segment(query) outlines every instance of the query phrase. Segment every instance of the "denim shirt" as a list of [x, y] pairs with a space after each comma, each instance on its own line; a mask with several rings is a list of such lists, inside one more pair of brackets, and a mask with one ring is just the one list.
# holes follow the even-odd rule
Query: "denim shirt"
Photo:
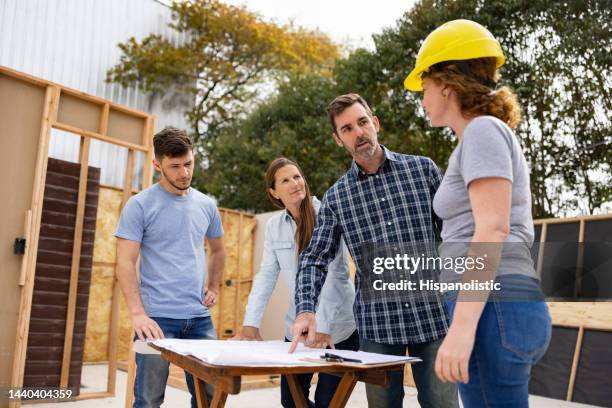
[[[266, 227], [263, 253], [259, 271], [255, 277], [249, 297], [243, 325], [259, 327], [266, 307], [278, 279], [279, 272], [283, 274], [289, 290], [289, 304], [285, 319], [285, 335], [286, 339], [292, 339], [291, 327], [295, 317], [295, 284], [298, 265], [297, 243], [295, 238], [296, 224], [286, 209], [270, 219]], [[316, 318], [317, 332], [331, 334], [334, 345], [345, 340], [355, 331], [356, 327], [353, 312], [353, 307], [355, 295], [354, 286], [349, 277], [348, 252], [343, 241], [333, 261], [329, 264], [327, 278], [323, 285], [319, 303], [316, 309]], [[313, 196], [313, 205], [317, 213], [320, 207], [320, 201]]]

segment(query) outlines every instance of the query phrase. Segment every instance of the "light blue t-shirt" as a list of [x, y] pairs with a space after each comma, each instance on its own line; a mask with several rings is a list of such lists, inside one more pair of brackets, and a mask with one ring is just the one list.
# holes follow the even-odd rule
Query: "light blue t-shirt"
[[153, 186], [130, 198], [122, 211], [115, 237], [141, 242], [140, 271], [140, 293], [147, 316], [180, 319], [209, 316], [209, 310], [202, 304], [206, 275], [206, 258], [204, 250], [204, 237], [211, 239], [223, 236], [223, 229], [218, 211], [213, 201], [202, 193], [190, 187], [188, 195], [180, 196], [169, 192], [157, 183]]

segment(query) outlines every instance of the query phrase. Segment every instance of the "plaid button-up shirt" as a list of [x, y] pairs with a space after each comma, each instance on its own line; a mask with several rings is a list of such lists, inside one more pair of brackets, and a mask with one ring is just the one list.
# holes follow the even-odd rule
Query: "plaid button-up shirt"
[[398, 154], [383, 147], [385, 160], [376, 173], [367, 175], [353, 162], [351, 168], [328, 190], [324, 196], [311, 242], [301, 255], [299, 262], [299, 272], [295, 294], [296, 312], [314, 312], [317, 299], [326, 276], [328, 265], [335, 255], [342, 235], [357, 267], [355, 309], [356, 321], [360, 336], [376, 342], [390, 344], [414, 344], [432, 341], [444, 336], [448, 328], [447, 310], [442, 302], [419, 302], [412, 299], [404, 302], [381, 298], [365, 302], [359, 292], [362, 274], [373, 271], [362, 271], [362, 243], [386, 244], [435, 242], [440, 222], [433, 212], [431, 203], [441, 180], [440, 172], [432, 160], [426, 157]]

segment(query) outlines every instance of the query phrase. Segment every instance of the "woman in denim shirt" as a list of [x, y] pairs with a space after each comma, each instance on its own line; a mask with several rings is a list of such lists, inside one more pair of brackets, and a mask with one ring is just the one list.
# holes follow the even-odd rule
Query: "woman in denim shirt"
[[[451, 127], [457, 139], [457, 145], [450, 157], [445, 175], [433, 201], [433, 209], [443, 221], [440, 257], [464, 261], [471, 258], [482, 265], [465, 270], [442, 270], [440, 277], [442, 283], [460, 288], [445, 293], [452, 322], [437, 355], [435, 367], [437, 375], [444, 381], [456, 382], [465, 408], [496, 407], [527, 408], [530, 370], [546, 351], [551, 335], [551, 320], [531, 258], [530, 249], [534, 239], [528, 166], [520, 145], [512, 130], [517, 127], [520, 120], [520, 108], [515, 94], [506, 86], [497, 88], [498, 70], [505, 61], [500, 44], [487, 29], [475, 22], [467, 20], [454, 20], [437, 28], [425, 39], [417, 56], [416, 66], [405, 80], [405, 87], [412, 91], [423, 91], [422, 105], [433, 127]], [[480, 283], [495, 282], [496, 288], [464, 289], [461, 284], [475, 281]]]
[[[289, 303], [285, 321], [285, 341], [292, 341], [291, 326], [295, 318], [294, 290], [298, 264], [298, 256], [308, 245], [312, 236], [320, 203], [315, 197], [311, 197], [309, 187], [297, 163], [282, 157], [270, 162], [265, 176], [268, 198], [277, 206], [285, 210], [274, 216], [267, 222], [262, 260], [259, 271], [256, 275], [246, 308], [245, 318], [241, 332], [233, 340], [262, 340], [259, 331], [259, 327], [264, 311], [281, 272], [289, 290]], [[316, 314], [317, 327], [316, 342], [310, 347], [323, 348], [333, 346], [338, 349], [358, 350], [359, 345], [353, 313], [354, 287], [349, 276], [347, 251], [343, 243], [329, 268], [327, 277], [323, 286]], [[338, 376], [319, 374], [314, 405], [311, 401], [310, 406], [327, 408], [340, 381]], [[284, 408], [294, 407], [286, 377], [281, 377], [281, 401]], [[299, 381], [305, 396], [308, 397], [312, 374], [299, 375]]]

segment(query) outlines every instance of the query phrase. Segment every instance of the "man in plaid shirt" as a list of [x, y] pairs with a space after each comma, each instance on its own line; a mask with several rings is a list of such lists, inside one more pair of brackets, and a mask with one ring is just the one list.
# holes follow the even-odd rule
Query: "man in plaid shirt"
[[[405, 356], [407, 349], [411, 356], [421, 358], [423, 362], [414, 364], [412, 368], [421, 407], [458, 407], [457, 389], [454, 384], [441, 382], [435, 374], [434, 366], [437, 350], [448, 329], [448, 316], [443, 302], [389, 299], [384, 296], [365, 296], [364, 278], [373, 271], [363, 269], [363, 244], [435, 243], [437, 218], [433, 213], [431, 203], [441, 180], [439, 169], [430, 158], [395, 153], [380, 145], [377, 139], [379, 124], [365, 100], [355, 93], [336, 97], [327, 108], [336, 143], [347, 150], [353, 157], [352, 167], [325, 193], [311, 242], [300, 256], [298, 277], [295, 290], [296, 318], [293, 328], [294, 349], [300, 339], [307, 344], [313, 341], [316, 330], [315, 306], [330, 263], [343, 236], [357, 267], [355, 311], [362, 351]], [[389, 388], [368, 384], [366, 388], [369, 407], [401, 407], [403, 399], [403, 371], [395, 371]]]

